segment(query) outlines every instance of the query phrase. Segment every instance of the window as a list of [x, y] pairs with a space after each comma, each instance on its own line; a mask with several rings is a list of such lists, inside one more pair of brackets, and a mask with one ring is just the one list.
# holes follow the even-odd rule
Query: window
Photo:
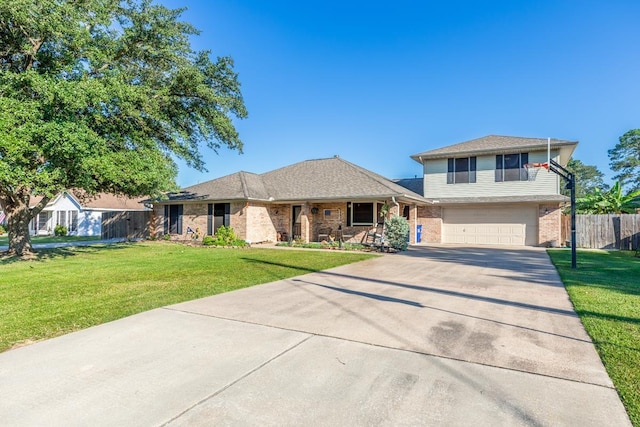
[[347, 204], [347, 226], [356, 225], [372, 225], [377, 223], [380, 212], [381, 204], [369, 202], [351, 202]]
[[528, 163], [528, 153], [517, 153], [513, 154], [497, 155], [496, 157], [495, 182], [512, 181], [524, 181], [528, 180], [528, 175], [527, 171], [523, 166]]
[[78, 211], [69, 211], [70, 215], [69, 228], [69, 232], [73, 232], [77, 231], [78, 223]]
[[449, 158], [448, 161], [447, 184], [468, 183], [476, 183], [476, 157], [466, 157], [464, 158]]
[[42, 212], [38, 214], [37, 225], [38, 226], [37, 231], [49, 231], [48, 228], [49, 213], [47, 212]]
[[182, 225], [183, 205], [165, 205], [164, 210], [164, 230], [165, 234], [182, 234]]
[[214, 235], [217, 230], [220, 226], [229, 226], [230, 207], [230, 203], [220, 203], [216, 204], [208, 204], [207, 232], [208, 235]]
[[66, 228], [67, 222], [67, 211], [57, 211], [57, 225], [65, 226]]

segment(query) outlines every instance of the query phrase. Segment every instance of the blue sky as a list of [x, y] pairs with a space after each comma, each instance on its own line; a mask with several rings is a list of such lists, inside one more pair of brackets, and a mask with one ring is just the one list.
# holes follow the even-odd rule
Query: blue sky
[[409, 158], [411, 154], [491, 134], [576, 140], [581, 142], [573, 157], [596, 166], [610, 178], [608, 151], [625, 131], [640, 127], [640, 25], [636, 24], [640, 9], [639, 1], [391, 1], [284, 1], [158, 0], [167, 7], [188, 7], [182, 17], [203, 32], [192, 40], [195, 50], [210, 49], [214, 56], [233, 56], [249, 117], [236, 123], [244, 144], [244, 154], [222, 149], [218, 155], [207, 149], [203, 150], [208, 171], [202, 174], [181, 164], [177, 184], [187, 186], [242, 170], [261, 173], [299, 161], [336, 155], [390, 178], [412, 177], [421, 173], [420, 165]]

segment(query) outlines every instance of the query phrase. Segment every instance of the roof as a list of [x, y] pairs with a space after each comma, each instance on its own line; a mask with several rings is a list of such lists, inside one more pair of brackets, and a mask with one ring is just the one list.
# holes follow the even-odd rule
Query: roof
[[[80, 205], [82, 209], [95, 210], [120, 210], [125, 211], [148, 210], [143, 203], [149, 197], [129, 197], [107, 193], [100, 193], [92, 196], [86, 195], [81, 191], [77, 190], [68, 190], [60, 193], [47, 204], [49, 207], [65, 194], [71, 195], [76, 202]], [[42, 196], [31, 196], [30, 205], [32, 207], [36, 205], [42, 200]]]
[[218, 200], [268, 200], [269, 196], [267, 192], [260, 176], [249, 172], [240, 171], [239, 172], [185, 188], [177, 193], [168, 193], [169, 200], [209, 200], [213, 199]]
[[[521, 150], [547, 150], [548, 138], [533, 138], [495, 135], [487, 136], [427, 151], [410, 156], [421, 164], [424, 159], [432, 159], [479, 154], [495, 154], [506, 153]], [[577, 141], [560, 140], [551, 138], [551, 148], [570, 148], [566, 161], [578, 143]]]
[[423, 177], [418, 178], [396, 179], [395, 178], [394, 182], [401, 186], [406, 188], [414, 192], [423, 196], [424, 194], [424, 188]]
[[169, 201], [210, 200], [250, 200], [286, 202], [313, 200], [379, 199], [395, 197], [428, 203], [421, 195], [402, 186], [382, 176], [335, 156], [336, 157], [304, 161], [258, 175], [246, 172], [239, 172], [196, 185], [185, 188], [178, 193], [169, 194]]

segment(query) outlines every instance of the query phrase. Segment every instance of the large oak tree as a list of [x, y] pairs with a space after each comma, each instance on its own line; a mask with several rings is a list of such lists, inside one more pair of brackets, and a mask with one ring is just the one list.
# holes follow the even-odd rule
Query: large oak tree
[[[195, 52], [188, 39], [199, 32], [192, 26], [179, 20], [182, 10], [171, 10], [146, 0], [5, 0], [0, 2], [0, 204], [7, 216], [11, 254], [26, 255], [32, 251], [27, 224], [58, 192], [68, 188], [83, 189], [88, 195], [103, 192], [132, 196], [155, 195], [174, 188], [177, 169], [174, 158], [184, 159], [192, 168], [205, 169], [199, 148], [205, 144], [217, 151], [221, 146], [242, 151], [242, 143], [231, 119], [247, 116], [232, 60], [227, 57], [211, 59], [209, 52]], [[38, 204], [30, 209], [31, 196], [43, 196]]]

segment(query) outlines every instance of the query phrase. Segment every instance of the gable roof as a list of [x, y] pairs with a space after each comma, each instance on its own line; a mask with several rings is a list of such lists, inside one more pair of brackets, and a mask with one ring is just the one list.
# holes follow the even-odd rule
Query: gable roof
[[428, 202], [421, 195], [407, 189], [382, 176], [335, 156], [336, 157], [303, 161], [258, 175], [246, 172], [239, 172], [199, 184], [185, 188], [178, 193], [169, 194], [169, 201], [210, 200], [251, 200], [289, 202], [311, 200], [322, 200], [375, 199], [395, 197], [409, 199], [420, 202]]
[[[548, 138], [533, 138], [495, 135], [487, 136], [419, 153], [410, 157], [420, 163], [427, 159], [432, 159], [445, 158], [453, 156], [459, 156], [485, 154], [504, 154], [515, 151], [528, 150], [542, 151], [547, 149]], [[561, 157], [568, 159], [578, 143], [577, 141], [560, 140], [551, 138], [551, 148], [569, 149], [570, 151]]]

